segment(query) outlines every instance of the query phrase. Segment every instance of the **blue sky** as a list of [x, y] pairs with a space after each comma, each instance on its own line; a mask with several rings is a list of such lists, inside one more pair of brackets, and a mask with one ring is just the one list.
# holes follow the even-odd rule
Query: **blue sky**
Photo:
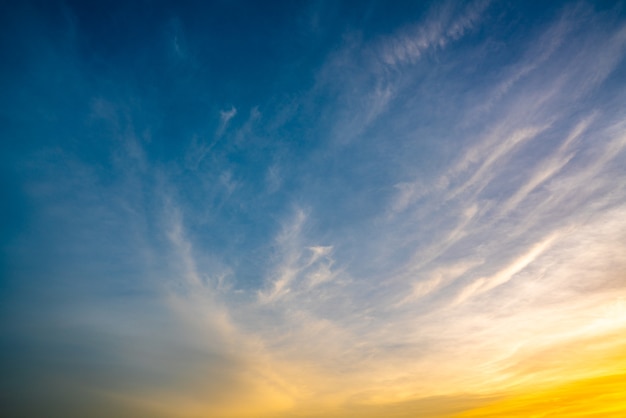
[[606, 369], [574, 349], [587, 341], [605, 341], [601, 353], [623, 347], [626, 322], [626, 22], [623, 2], [441, 2], [211, 2], [28, 2], [2, 5], [0, 55], [1, 216], [0, 345], [2, 402], [17, 416], [32, 416], [51, 409], [60, 416], [316, 416], [367, 416], [364, 407], [390, 417], [414, 413], [436, 397], [431, 415], [460, 411], [512, 388], [596, 375]]

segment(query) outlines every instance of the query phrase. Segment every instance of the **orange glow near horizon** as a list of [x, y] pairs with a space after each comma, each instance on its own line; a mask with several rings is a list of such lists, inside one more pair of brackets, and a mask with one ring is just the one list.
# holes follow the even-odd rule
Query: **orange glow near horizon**
[[[501, 380], [503, 390], [494, 390], [494, 385], [489, 383], [484, 387], [473, 387], [473, 392], [463, 387], [451, 388], [448, 394], [430, 395], [411, 394], [400, 400], [393, 398], [385, 399], [382, 392], [373, 394], [356, 396], [369, 383], [352, 381], [353, 387], [342, 387], [337, 384], [322, 388], [323, 382], [317, 381], [319, 387], [309, 392], [294, 384], [280, 387], [266, 380], [249, 380], [245, 394], [208, 405], [203, 398], [162, 396], [130, 397], [114, 395], [118, 402], [124, 403], [140, 416], [199, 418], [213, 417], [234, 418], [260, 417], [267, 418], [310, 418], [322, 416], [333, 418], [485, 418], [508, 417], [514, 418], [545, 417], [575, 418], [588, 417], [618, 418], [626, 415], [626, 358], [619, 334], [612, 334], [566, 346], [556, 346], [551, 354], [533, 358], [533, 367], [517, 368], [515, 374]], [[321, 377], [302, 375], [302, 380], [312, 382]], [[398, 392], [397, 387], [390, 387], [384, 393]], [[554, 358], [560, 354], [561, 362], [555, 365]]]
[[621, 374], [611, 375], [576, 381], [552, 388], [521, 394], [455, 415], [454, 418], [485, 418], [508, 417], [514, 418], [543, 417], [555, 417], [568, 418], [589, 417], [620, 418], [626, 415], [626, 372]]

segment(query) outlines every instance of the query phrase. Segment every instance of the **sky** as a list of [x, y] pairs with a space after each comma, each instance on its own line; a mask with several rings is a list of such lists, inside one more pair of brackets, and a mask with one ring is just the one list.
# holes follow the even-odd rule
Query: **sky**
[[626, 413], [626, 33], [626, 4], [622, 1], [242, 1], [51, 1], [2, 2], [0, 8], [0, 407], [12, 417], [315, 418], [623, 417]]

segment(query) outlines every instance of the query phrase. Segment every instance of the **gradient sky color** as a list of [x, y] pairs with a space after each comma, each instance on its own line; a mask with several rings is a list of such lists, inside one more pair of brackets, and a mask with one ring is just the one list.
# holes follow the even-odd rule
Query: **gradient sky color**
[[242, 1], [54, 1], [1, 3], [0, 14], [0, 408], [4, 417], [335, 418], [622, 417], [626, 416], [626, 26], [626, 4], [622, 1]]

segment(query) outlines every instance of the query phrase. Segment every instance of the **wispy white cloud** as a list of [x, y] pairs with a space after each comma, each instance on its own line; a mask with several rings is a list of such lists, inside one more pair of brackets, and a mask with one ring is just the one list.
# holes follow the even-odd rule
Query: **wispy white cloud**
[[176, 208], [172, 208], [168, 216], [172, 221], [168, 231], [167, 235], [174, 248], [174, 251], [181, 264], [181, 270], [183, 279], [186, 281], [188, 286], [194, 287], [201, 286], [203, 280], [202, 280], [195, 264], [191, 243], [187, 239], [184, 234], [184, 229], [182, 223], [180, 211]]
[[233, 135], [235, 144], [240, 146], [245, 145], [245, 142], [250, 140], [253, 135], [255, 125], [261, 120], [262, 114], [259, 110], [257, 105], [250, 110], [249, 115], [245, 123], [240, 127], [236, 131]]
[[233, 106], [228, 110], [220, 110], [220, 123], [215, 134], [216, 138], [220, 138], [224, 133], [228, 126], [230, 121], [235, 117], [237, 113], [237, 109]]
[[267, 186], [268, 192], [271, 193], [278, 191], [282, 184], [283, 180], [280, 168], [277, 164], [273, 164], [267, 170], [265, 178]]
[[505, 78], [494, 86], [492, 91], [488, 93], [487, 99], [483, 103], [479, 105], [473, 117], [489, 110], [518, 83], [526, 77], [529, 76], [556, 53], [559, 47], [563, 44], [574, 29], [575, 25], [572, 21], [571, 13], [565, 11], [556, 23], [551, 23], [539, 37], [529, 45], [528, 49], [518, 62], [511, 66], [509, 71]]
[[172, 18], [167, 26], [166, 35], [168, 38], [169, 44], [168, 46], [173, 53], [176, 60], [181, 60], [188, 59], [190, 56], [185, 33], [182, 21], [178, 18]]
[[450, 43], [459, 39], [480, 24], [481, 18], [490, 1], [475, 1], [469, 3], [460, 10], [451, 2], [444, 3], [434, 7], [424, 21], [402, 30], [392, 36], [383, 39], [375, 47], [384, 63], [393, 67], [405, 64], [414, 64], [423, 54], [432, 49], [443, 49]]
[[[531, 140], [535, 138], [549, 127], [549, 126], [531, 126], [516, 130], [509, 134], [504, 134], [498, 130], [492, 136], [487, 138], [486, 142], [491, 143], [487, 148], [478, 153], [476, 149], [470, 149], [468, 153], [463, 156], [457, 167], [452, 172], [458, 171], [460, 176], [466, 175], [468, 167], [470, 175], [468, 180], [462, 182], [460, 186], [453, 190], [451, 194], [448, 198], [454, 198], [469, 191], [474, 194], [480, 193], [491, 181], [497, 168], [495, 166], [498, 164], [504, 164], [519, 145]], [[477, 166], [474, 170], [473, 166]]]
[[574, 151], [571, 150], [572, 144], [580, 137], [593, 121], [595, 115], [594, 113], [577, 124], [555, 153], [546, 160], [541, 163], [540, 166], [534, 169], [530, 179], [515, 192], [501, 207], [501, 216], [505, 214], [515, 207], [528, 196], [528, 194], [534, 190], [540, 185], [545, 182], [560, 171], [574, 156]]
[[276, 250], [275, 257], [276, 263], [267, 279], [269, 288], [258, 293], [260, 303], [268, 303], [277, 301], [291, 292], [293, 297], [298, 298], [299, 294], [330, 280], [337, 274], [331, 269], [334, 262], [331, 256], [333, 247], [320, 245], [306, 246], [307, 238], [303, 231], [307, 222], [307, 216], [305, 211], [298, 208], [290, 221], [284, 225], [281, 231], [276, 238]]
[[558, 236], [558, 234], [551, 234], [550, 236], [532, 246], [528, 251], [516, 258], [513, 262], [491, 276], [487, 277], [481, 277], [471, 283], [461, 290], [460, 294], [456, 298], [455, 303], [462, 303], [470, 298], [480, 294], [486, 292], [511, 280], [515, 275], [523, 270], [530, 264], [548, 248]]
[[390, 106], [405, 87], [405, 80], [401, 74], [410, 67], [418, 64], [424, 53], [442, 51], [450, 44], [459, 40], [480, 25], [482, 17], [489, 5], [490, 1], [475, 1], [460, 7], [451, 2], [433, 6], [421, 21], [398, 30], [369, 42], [365, 43], [358, 34], [349, 34], [344, 37], [345, 41], [341, 48], [333, 54], [317, 75], [317, 90], [326, 92], [327, 88], [339, 94], [338, 102], [340, 111], [332, 116], [338, 122], [333, 126], [331, 136], [340, 144], [348, 144], [358, 137], [383, 114], [388, 111]]
[[436, 291], [458, 279], [472, 269], [484, 263], [484, 260], [464, 260], [452, 265], [438, 266], [424, 278], [418, 280], [413, 283], [411, 293], [400, 302], [399, 305], [415, 301]]
[[270, 280], [269, 284], [270, 290], [259, 292], [259, 300], [264, 303], [269, 303], [283, 296], [290, 291], [289, 285], [295, 280], [300, 269], [299, 263], [301, 256], [300, 250], [301, 244], [301, 232], [306, 220], [306, 213], [301, 209], [297, 209], [293, 219], [289, 224], [284, 225], [281, 232], [276, 239], [277, 257], [279, 261], [277, 267]]

